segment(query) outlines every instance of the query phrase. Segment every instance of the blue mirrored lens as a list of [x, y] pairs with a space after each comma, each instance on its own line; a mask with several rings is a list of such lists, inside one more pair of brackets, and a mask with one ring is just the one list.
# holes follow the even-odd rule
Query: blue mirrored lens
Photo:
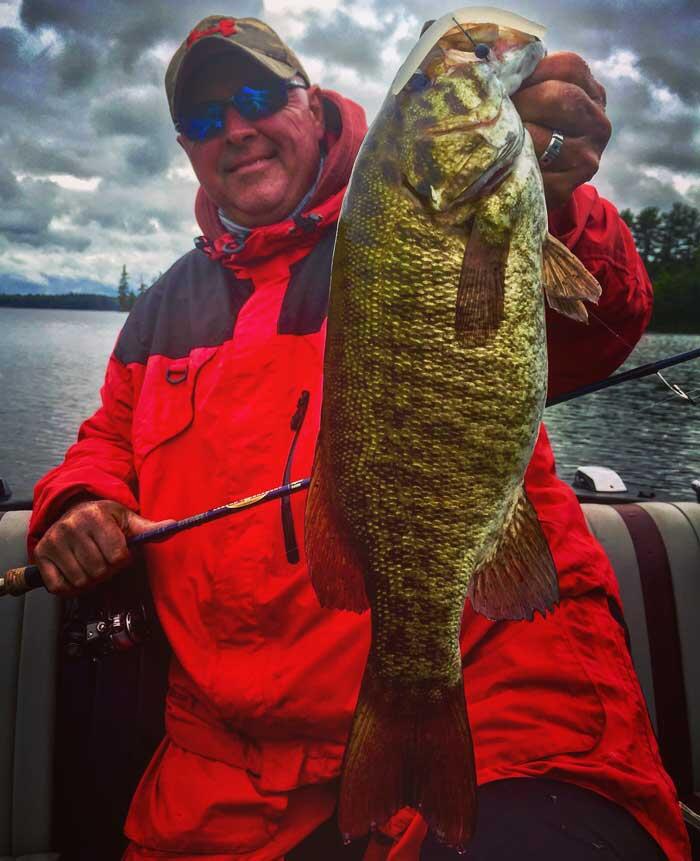
[[216, 135], [223, 129], [226, 103], [213, 102], [195, 106], [191, 111], [188, 116], [183, 119], [181, 123], [183, 134], [190, 139], [200, 141]]
[[193, 106], [186, 115], [179, 120], [178, 128], [189, 140], [202, 141], [214, 137], [223, 130], [226, 110], [230, 104], [246, 119], [251, 120], [261, 119], [272, 115], [287, 104], [287, 85], [282, 81], [263, 86], [242, 86], [230, 100], [204, 103]]
[[241, 115], [248, 119], [264, 118], [271, 115], [281, 108], [287, 102], [285, 85], [277, 87], [259, 87], [243, 86], [237, 91], [232, 100], [234, 105]]

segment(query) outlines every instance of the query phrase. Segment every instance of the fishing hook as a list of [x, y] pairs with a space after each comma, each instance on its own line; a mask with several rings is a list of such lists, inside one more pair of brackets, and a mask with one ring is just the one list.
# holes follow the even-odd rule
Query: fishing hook
[[656, 376], [677, 396], [693, 405], [697, 405], [691, 396], [684, 391], [676, 383], [672, 384], [667, 381], [660, 371], [656, 371]]
[[[658, 369], [655, 373], [664, 384], [674, 395], [691, 404], [696, 406], [696, 401], [675, 383], [669, 383]], [[618, 333], [607, 324], [591, 310], [588, 308], [588, 313], [599, 323], [605, 327], [606, 329], [631, 350], [635, 347], [630, 344]]]

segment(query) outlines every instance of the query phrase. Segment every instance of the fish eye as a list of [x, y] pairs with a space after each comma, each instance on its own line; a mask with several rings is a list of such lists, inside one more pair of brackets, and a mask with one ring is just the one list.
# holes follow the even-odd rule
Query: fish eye
[[490, 51], [489, 46], [483, 43], [478, 43], [475, 47], [474, 53], [478, 59], [488, 59]]
[[409, 92], [417, 92], [427, 88], [430, 84], [430, 79], [423, 71], [419, 71], [414, 73], [405, 86], [405, 90]]

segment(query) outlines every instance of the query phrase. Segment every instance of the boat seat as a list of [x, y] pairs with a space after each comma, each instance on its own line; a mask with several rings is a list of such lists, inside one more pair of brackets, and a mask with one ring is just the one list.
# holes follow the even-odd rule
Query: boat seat
[[700, 625], [697, 620], [700, 609], [700, 504], [688, 502], [650, 502], [620, 505], [586, 504], [582, 506], [590, 529], [605, 549], [618, 578], [625, 620], [628, 626], [632, 659], [644, 693], [664, 764], [676, 786], [693, 843], [700, 837]]
[[[60, 601], [42, 589], [20, 598], [4, 597], [0, 602], [0, 861], [56, 861], [60, 856], [51, 849], [53, 790], [53, 773], [57, 655]], [[30, 513], [23, 511], [0, 512], [0, 572], [24, 564], [26, 560], [26, 534]]]
[[[59, 861], [54, 846], [69, 847], [68, 859], [77, 858], [71, 844], [89, 847], [79, 858], [120, 858], [120, 830], [130, 795], [150, 754], [162, 736], [162, 708], [168, 652], [161, 632], [146, 647], [100, 660], [63, 664], [59, 674], [57, 646], [60, 602], [41, 589], [21, 598], [0, 598], [0, 861]], [[632, 654], [665, 764], [678, 789], [694, 847], [700, 830], [700, 627], [695, 621], [700, 603], [700, 503], [653, 503], [620, 505], [584, 504], [583, 509], [591, 530], [607, 552], [619, 581]], [[0, 571], [24, 563], [28, 512], [0, 513]], [[113, 590], [135, 589], [136, 579], [121, 576], [108, 584], [110, 601], [127, 601]], [[58, 752], [58, 770], [54, 778], [54, 737], [57, 713], [65, 726]], [[82, 709], [86, 715], [76, 723], [91, 726], [90, 742], [72, 730]], [[52, 805], [59, 829], [52, 846], [51, 817]], [[56, 675], [64, 690], [56, 708]], [[86, 818], [83, 814], [90, 797], [96, 802]]]

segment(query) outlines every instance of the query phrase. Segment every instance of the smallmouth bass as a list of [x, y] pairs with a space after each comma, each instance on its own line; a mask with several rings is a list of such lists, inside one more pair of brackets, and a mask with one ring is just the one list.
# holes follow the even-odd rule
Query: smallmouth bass
[[463, 683], [459, 637], [464, 602], [491, 619], [531, 619], [535, 611], [545, 614], [558, 601], [557, 574], [537, 517], [525, 494], [523, 480], [536, 440], [546, 398], [547, 371], [544, 302], [579, 321], [588, 318], [582, 299], [597, 302], [601, 288], [575, 257], [548, 233], [542, 179], [532, 144], [509, 97], [546, 54], [539, 39], [512, 27], [460, 10], [454, 27], [430, 28], [437, 37], [406, 75], [401, 70], [360, 150], [341, 212], [333, 260], [324, 373], [324, 397], [319, 438], [306, 511], [306, 552], [314, 587], [323, 606], [371, 612], [372, 642], [343, 765], [338, 824], [345, 835], [355, 837], [384, 822], [403, 805], [418, 808], [440, 840], [463, 847], [473, 832], [476, 813], [474, 760]]

